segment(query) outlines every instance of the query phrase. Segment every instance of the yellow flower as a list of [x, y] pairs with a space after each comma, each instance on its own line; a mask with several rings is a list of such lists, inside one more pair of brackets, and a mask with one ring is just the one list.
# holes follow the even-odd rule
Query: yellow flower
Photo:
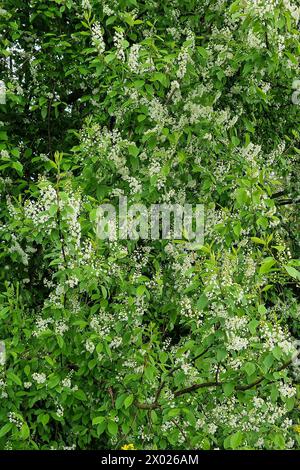
[[135, 450], [134, 445], [132, 444], [127, 444], [122, 447], [120, 448], [123, 450]]
[[300, 425], [296, 425], [293, 427], [295, 431], [296, 432], [300, 434]]

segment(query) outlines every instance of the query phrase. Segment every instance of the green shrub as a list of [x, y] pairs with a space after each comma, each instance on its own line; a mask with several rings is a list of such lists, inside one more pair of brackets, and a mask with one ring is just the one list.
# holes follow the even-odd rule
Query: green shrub
[[[299, 449], [299, 374], [296, 339], [299, 334], [299, 177], [299, 118], [298, 91], [300, 42], [298, 2], [257, 0], [174, 0], [170, 2], [129, 0], [31, 1], [4, 0], [0, 14], [1, 74], [6, 86], [6, 104], [0, 104], [1, 206], [0, 336], [6, 355], [0, 366], [0, 448], [5, 449], [118, 449], [132, 442], [136, 449]], [[186, 240], [100, 240], [96, 235], [96, 209], [105, 201], [118, 205], [118, 195], [127, 196], [129, 204], [187, 203], [205, 206], [205, 243], [191, 246]]]

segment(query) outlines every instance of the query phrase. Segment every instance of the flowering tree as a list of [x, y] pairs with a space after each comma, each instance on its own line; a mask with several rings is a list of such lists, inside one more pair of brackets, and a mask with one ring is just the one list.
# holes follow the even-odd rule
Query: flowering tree
[[[0, 103], [1, 206], [0, 337], [1, 342], [0, 393], [4, 400], [0, 412], [0, 447], [7, 449], [118, 449], [131, 443], [138, 449], [283, 449], [300, 448], [298, 366], [299, 302], [299, 153], [299, 30], [300, 10], [297, 0], [173, 0], [169, 2], [130, 0], [84, 0], [80, 3], [73, 0], [5, 0], [0, 11], [1, 78], [5, 85], [5, 101]], [[129, 202], [147, 204], [175, 203], [205, 204], [205, 244], [191, 245], [187, 240], [100, 240], [96, 235], [97, 206], [108, 200], [117, 204], [118, 196], [126, 196]]]

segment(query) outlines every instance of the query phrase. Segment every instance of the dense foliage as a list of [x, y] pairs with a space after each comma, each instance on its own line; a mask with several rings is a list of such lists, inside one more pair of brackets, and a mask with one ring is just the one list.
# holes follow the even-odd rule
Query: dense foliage
[[[291, 449], [300, 447], [298, 339], [299, 335], [299, 201], [300, 107], [295, 95], [300, 87], [300, 3], [295, 0], [174, 0], [163, 2], [155, 0], [3, 0], [0, 9], [0, 78], [6, 85], [6, 104], [0, 104], [0, 247], [0, 334], [2, 357], [0, 368], [0, 448], [7, 449], [118, 449], [130, 443], [137, 449]], [[186, 202], [205, 205], [205, 245], [192, 247], [183, 240], [99, 240], [95, 233], [96, 208], [105, 201], [117, 203], [119, 195], [126, 195], [130, 203]]]

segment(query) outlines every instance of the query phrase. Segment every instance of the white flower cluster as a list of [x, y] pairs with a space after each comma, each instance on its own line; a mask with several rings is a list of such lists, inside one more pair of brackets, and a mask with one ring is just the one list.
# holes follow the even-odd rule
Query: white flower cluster
[[55, 323], [54, 328], [55, 333], [58, 335], [63, 336], [65, 332], [67, 332], [69, 329], [69, 327], [66, 321], [61, 320], [57, 320]]
[[32, 375], [32, 379], [39, 384], [42, 384], [46, 382], [46, 375], [43, 373], [33, 373]]
[[[59, 222], [57, 218], [58, 211], [59, 209], [59, 216], [62, 223], [66, 223], [68, 227], [68, 232], [65, 236], [67, 245], [72, 243], [72, 252], [74, 255], [74, 249], [80, 249], [81, 227], [78, 220], [81, 208], [81, 199], [80, 194], [73, 193], [72, 188], [66, 185], [67, 192], [59, 194], [53, 186], [46, 180], [42, 179], [41, 181], [40, 194], [39, 199], [27, 201], [24, 206], [24, 213], [26, 218], [32, 221], [35, 227], [40, 229], [42, 228], [48, 235], [53, 229], [57, 228]], [[66, 245], [66, 252], [68, 251], [68, 247]]]
[[89, 0], [82, 0], [82, 8], [85, 10], [91, 10], [91, 8], [92, 8]]
[[109, 347], [112, 349], [116, 349], [120, 347], [123, 341], [123, 338], [121, 336], [117, 336], [110, 342]]
[[177, 77], [180, 80], [182, 80], [186, 74], [187, 68], [188, 63], [192, 62], [192, 57], [191, 57], [193, 50], [194, 52], [195, 44], [195, 40], [194, 35], [192, 32], [188, 32], [188, 34], [186, 40], [187, 44], [184, 44], [181, 49], [178, 56], [177, 60], [178, 64]]
[[59, 417], [63, 417], [64, 415], [64, 407], [60, 405], [58, 405], [56, 409], [56, 413]]
[[250, 255], [246, 257], [244, 266], [245, 272], [244, 270], [245, 277], [250, 278], [254, 276], [256, 272], [257, 267], [254, 259], [253, 256]]
[[115, 321], [115, 319], [113, 315], [107, 311], [101, 310], [97, 315], [93, 315], [90, 322], [90, 326], [93, 331], [94, 331], [102, 338], [110, 333], [112, 328], [113, 328]]
[[287, 355], [295, 354], [296, 350], [295, 346], [289, 333], [283, 330], [279, 324], [272, 325], [268, 324], [264, 324], [260, 329], [260, 335], [264, 342], [263, 347], [265, 351], [271, 351], [277, 346]]
[[35, 328], [32, 333], [32, 336], [37, 337], [39, 336], [48, 329], [50, 324], [54, 322], [53, 318], [49, 318], [43, 319], [42, 317], [38, 317], [36, 320], [35, 324]]
[[8, 194], [6, 197], [6, 202], [9, 215], [16, 220], [18, 220], [20, 217], [16, 209], [12, 203], [11, 198]]
[[193, 320], [196, 321], [197, 326], [200, 326], [202, 323], [200, 312], [193, 306], [193, 302], [192, 301], [188, 296], [184, 296], [180, 301], [180, 315], [181, 315], [187, 319]]
[[116, 57], [123, 62], [125, 62], [124, 40], [124, 34], [123, 30], [119, 29], [121, 30], [116, 31], [113, 38], [113, 42], [116, 48]]
[[71, 378], [67, 376], [67, 377], [62, 380], [62, 386], [66, 388], [71, 388]]
[[12, 243], [9, 249], [9, 252], [12, 253], [16, 253], [20, 256], [21, 260], [22, 263], [26, 266], [28, 266], [29, 260], [28, 254], [23, 250], [21, 246], [17, 240], [16, 236], [13, 233], [12, 235]]
[[239, 317], [235, 316], [225, 320], [225, 328], [228, 340], [227, 348], [230, 352], [231, 350], [235, 351], [239, 351], [246, 348], [249, 344], [249, 340], [245, 337], [248, 332], [247, 326], [248, 320], [244, 317]]
[[8, 415], [8, 421], [13, 424], [20, 430], [23, 424], [23, 421], [17, 416], [15, 412], [9, 412]]
[[173, 103], [176, 104], [182, 99], [182, 96], [180, 90], [180, 85], [178, 81], [176, 80], [172, 80], [172, 81], [170, 84], [170, 88], [166, 98], [168, 102], [169, 101], [172, 100]]
[[278, 390], [282, 397], [287, 398], [291, 398], [296, 395], [296, 388], [286, 383], [281, 383], [279, 386]]
[[7, 385], [6, 382], [2, 379], [0, 379], [0, 389], [1, 393], [0, 398], [6, 399], [8, 396], [7, 391], [6, 393], [5, 389]]
[[138, 178], [130, 175], [130, 171], [128, 167], [126, 158], [128, 146], [133, 143], [125, 139], [123, 139], [120, 132], [116, 130], [110, 131], [106, 128], [101, 129], [100, 127], [95, 126], [92, 135], [87, 136], [83, 136], [83, 142], [87, 153], [96, 152], [104, 163], [99, 169], [96, 176], [99, 178], [99, 182], [102, 180], [104, 171], [107, 166], [107, 162], [111, 162], [114, 166], [116, 170], [120, 175], [123, 181], [128, 182], [131, 193], [135, 194], [141, 191], [141, 184]]
[[80, 213], [81, 205], [81, 201], [80, 196], [70, 193], [68, 196], [68, 200], [65, 202], [62, 201], [61, 206], [61, 210], [64, 208], [68, 210], [63, 211], [62, 220], [65, 220], [67, 222], [69, 229], [69, 235], [73, 240], [75, 244], [78, 249], [80, 248], [81, 226], [78, 220]]
[[265, 399], [257, 396], [252, 399], [251, 407], [246, 405], [241, 405], [235, 397], [223, 400], [222, 403], [216, 403], [213, 409], [206, 415], [205, 422], [212, 423], [217, 426], [222, 426], [225, 422], [232, 430], [249, 431], [255, 432], [259, 437], [262, 433], [262, 430], [268, 426], [279, 425], [283, 433], [287, 434], [292, 424], [291, 420], [286, 421], [282, 419], [289, 413], [285, 406], [273, 403], [269, 398]]
[[206, 417], [202, 416], [201, 417], [197, 419], [196, 424], [195, 426], [196, 430], [200, 430], [207, 433], [207, 434], [214, 435], [216, 432], [218, 428], [218, 427], [216, 424], [212, 423], [207, 423], [205, 418]]
[[44, 226], [48, 233], [56, 226], [55, 220], [50, 216], [49, 211], [51, 207], [57, 203], [57, 194], [55, 188], [51, 184], [47, 183], [41, 187], [40, 192], [40, 198], [36, 201], [30, 200], [25, 202], [24, 209], [25, 217], [29, 219], [33, 222], [36, 227]]
[[141, 45], [137, 44], [133, 44], [130, 48], [129, 52], [128, 61], [128, 66], [130, 70], [134, 73], [138, 74], [140, 71], [139, 56], [139, 52], [141, 48]]
[[73, 288], [77, 286], [79, 282], [79, 280], [76, 276], [72, 276], [70, 277], [66, 280], [66, 284], [71, 288]]
[[53, 306], [59, 309], [60, 309], [64, 308], [63, 299], [65, 291], [64, 285], [60, 285], [60, 284], [56, 286], [55, 290], [50, 293], [48, 298], [45, 302], [45, 306]]
[[105, 3], [104, 2], [102, 6], [104, 15], [110, 16], [114, 14], [114, 10], [110, 8], [111, 7], [107, 4]]
[[247, 41], [250, 48], [259, 49], [260, 49], [266, 46], [265, 43], [259, 35], [253, 28], [249, 28], [247, 37]]
[[91, 355], [94, 352], [95, 348], [95, 347], [94, 343], [90, 340], [86, 340], [85, 345], [85, 347], [86, 351], [90, 353]]
[[285, 9], [289, 12], [291, 16], [297, 24], [299, 22], [300, 14], [300, 6], [289, 0], [245, 0], [243, 3], [246, 13], [249, 13], [253, 15], [257, 15], [260, 19], [264, 19], [267, 16], [274, 13], [275, 10], [283, 5]]
[[180, 357], [179, 355], [177, 347], [173, 347], [171, 351], [173, 356], [174, 354], [175, 356], [174, 365], [176, 369], [179, 368], [183, 371], [186, 377], [185, 380], [185, 385], [189, 386], [198, 381], [199, 381], [200, 377], [199, 371], [191, 364], [191, 359], [189, 358], [190, 352], [188, 351], [185, 353], [180, 353]]

